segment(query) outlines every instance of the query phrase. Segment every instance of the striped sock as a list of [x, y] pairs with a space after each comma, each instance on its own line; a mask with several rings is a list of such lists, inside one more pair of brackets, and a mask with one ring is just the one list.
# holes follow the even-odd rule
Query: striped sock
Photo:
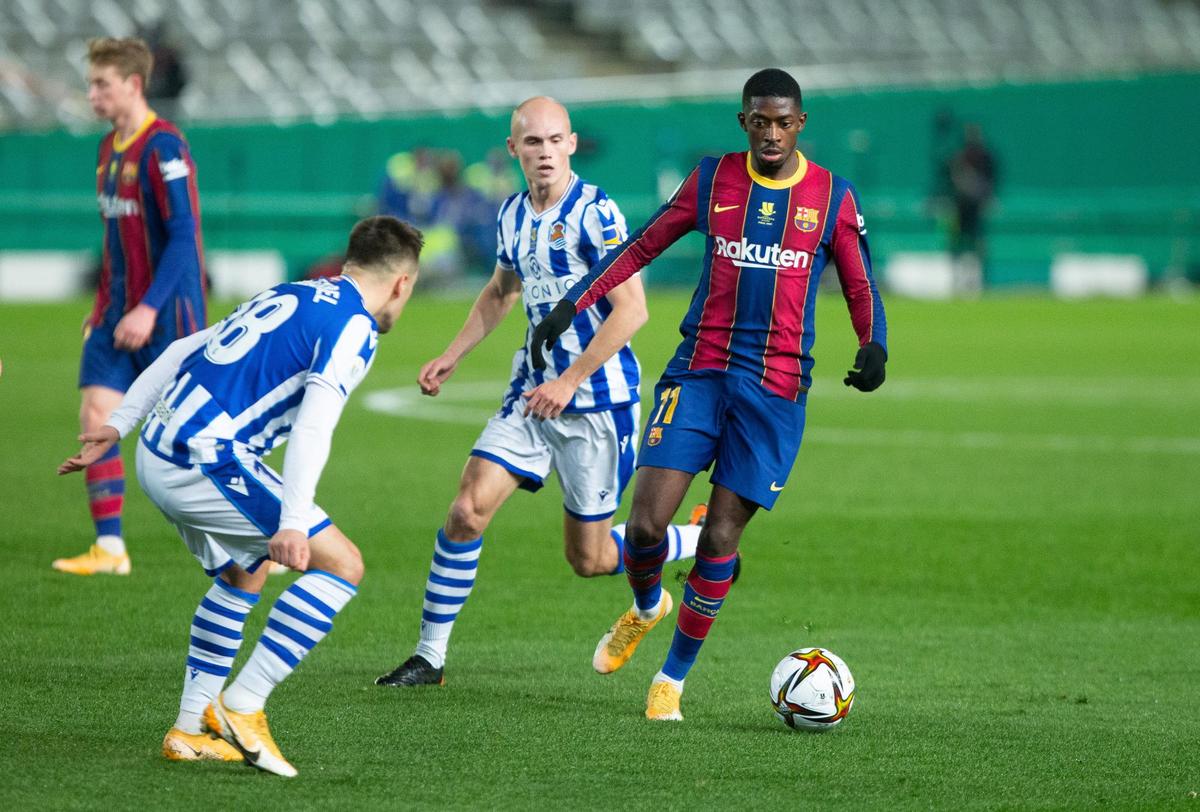
[[624, 550], [624, 565], [628, 581], [634, 593], [636, 607], [643, 613], [650, 612], [658, 607], [661, 597], [661, 580], [662, 570], [668, 551], [668, 541], [664, 539], [652, 547], [637, 547], [626, 543]]
[[218, 577], [198, 606], [191, 627], [191, 634], [179, 714], [175, 726], [189, 733], [200, 734], [201, 715], [206, 707], [223, 687], [243, 638], [243, 628], [247, 616], [259, 599], [259, 595], [237, 589]]
[[[125, 478], [123, 462], [118, 445], [114, 446], [99, 460], [89, 466], [86, 470], [85, 477], [90, 511], [95, 527], [96, 537], [113, 537], [120, 539], [122, 532], [122, 512], [125, 487]], [[117, 553], [106, 546], [109, 552]]]
[[318, 570], [309, 570], [280, 595], [268, 616], [266, 627], [253, 653], [233, 683], [224, 693], [224, 704], [236, 713], [249, 713], [262, 710], [271, 691], [293, 671], [308, 653], [332, 628], [333, 617], [356, 595], [357, 587], [334, 575]]
[[461, 543], [449, 541], [443, 529], [439, 529], [429, 575], [426, 586], [419, 637], [415, 653], [425, 659], [436, 669], [444, 666], [448, 643], [454, 623], [473, 588], [483, 541], [482, 537]]
[[691, 668], [704, 641], [730, 588], [737, 553], [723, 557], [709, 557], [699, 553], [686, 583], [683, 599], [679, 609], [676, 630], [668, 654], [660, 675], [670, 679], [680, 686]]
[[670, 525], [667, 532], [668, 552], [666, 560], [668, 562], [691, 558], [695, 556], [701, 529], [701, 525]]

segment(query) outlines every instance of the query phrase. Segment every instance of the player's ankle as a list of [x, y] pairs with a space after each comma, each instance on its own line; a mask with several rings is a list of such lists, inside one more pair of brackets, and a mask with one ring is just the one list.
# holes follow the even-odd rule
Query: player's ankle
[[127, 551], [122, 537], [115, 535], [102, 535], [97, 537], [96, 544], [103, 550], [111, 555], [118, 556], [126, 555]]
[[639, 608], [636, 603], [634, 608], [639, 620], [646, 621], [654, 620], [658, 615], [661, 607], [662, 597], [660, 593], [659, 599], [651, 606], [645, 609]]
[[663, 682], [673, 685], [678, 691], [682, 693], [684, 686], [684, 679], [675, 679], [669, 676], [660, 670], [652, 679], [652, 684]]

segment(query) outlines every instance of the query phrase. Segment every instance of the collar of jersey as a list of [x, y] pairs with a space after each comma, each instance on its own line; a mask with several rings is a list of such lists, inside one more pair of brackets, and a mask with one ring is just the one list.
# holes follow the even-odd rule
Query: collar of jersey
[[746, 169], [752, 180], [757, 183], [771, 189], [781, 189], [788, 188], [798, 183], [805, 177], [808, 166], [807, 158], [797, 149], [796, 154], [798, 158], [798, 166], [793, 175], [785, 179], [772, 179], [761, 175], [754, 170], [752, 163], [750, 150], [746, 152]]
[[113, 147], [113, 151], [119, 153], [123, 152], [143, 134], [157, 119], [156, 115], [152, 110], [139, 126], [135, 132], [127, 139], [123, 141], [114, 136]]
[[528, 210], [531, 217], [536, 220], [541, 220], [559, 208], [564, 200], [568, 197], [577, 182], [579, 182], [579, 178], [573, 171], [571, 174], [571, 181], [565, 189], [559, 199], [551, 206], [539, 213], [534, 211], [531, 201], [531, 196], [527, 191], [524, 200], [524, 204]]

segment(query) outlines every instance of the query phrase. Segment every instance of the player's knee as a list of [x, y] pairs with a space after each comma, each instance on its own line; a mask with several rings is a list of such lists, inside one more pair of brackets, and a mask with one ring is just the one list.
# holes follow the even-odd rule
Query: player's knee
[[108, 411], [92, 401], [85, 400], [81, 405], [79, 416], [80, 424], [83, 431], [88, 432], [96, 430], [105, 423], [109, 416]]
[[591, 551], [566, 550], [566, 558], [576, 576], [588, 578], [608, 574], [604, 567], [604, 563], [600, 556]]
[[452, 503], [447, 520], [445, 530], [446, 535], [453, 541], [466, 541], [479, 538], [487, 528], [488, 517], [471, 496], [467, 494], [459, 494]]
[[365, 573], [365, 567], [360, 550], [351, 542], [347, 541], [333, 563], [333, 574], [356, 586], [361, 582]]
[[625, 539], [626, 544], [636, 547], [651, 547], [660, 543], [665, 536], [666, 527], [659, 527], [652, 522], [632, 517], [626, 524]]
[[700, 535], [697, 547], [698, 553], [707, 557], [721, 557], [732, 555], [737, 549], [740, 539], [741, 529], [732, 525], [719, 524], [706, 524]]

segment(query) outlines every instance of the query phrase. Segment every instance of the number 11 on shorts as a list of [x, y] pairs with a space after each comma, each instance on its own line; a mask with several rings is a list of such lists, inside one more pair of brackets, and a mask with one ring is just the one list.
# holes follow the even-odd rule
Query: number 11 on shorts
[[660, 405], [651, 423], [656, 424], [660, 423], [665, 424], [670, 424], [679, 401], [681, 386], [676, 386], [664, 389], [660, 396]]

